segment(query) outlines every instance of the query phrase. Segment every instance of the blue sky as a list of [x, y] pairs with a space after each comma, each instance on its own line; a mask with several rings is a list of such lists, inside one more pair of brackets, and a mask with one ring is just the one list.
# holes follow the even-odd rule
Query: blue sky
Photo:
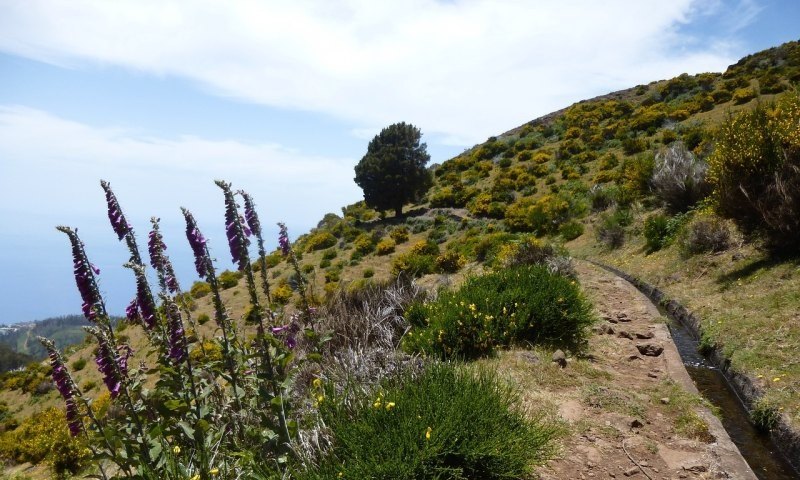
[[461, 1], [411, 0], [402, 2], [342, 1], [97, 1], [0, 0], [0, 268], [1, 322], [8, 323], [77, 312], [81, 304], [72, 278], [67, 238], [53, 228], [60, 223], [78, 228], [93, 262], [101, 268], [101, 286], [111, 310], [120, 314], [135, 290], [129, 272], [119, 267], [127, 257], [108, 226], [100, 178], [110, 181], [126, 213], [144, 242], [151, 216], [160, 216], [170, 253], [186, 288], [195, 280], [179, 207], [192, 209], [210, 242], [221, 269], [231, 268], [224, 238], [222, 195], [212, 180], [224, 178], [255, 196], [264, 225], [285, 220], [294, 236], [307, 231], [325, 214], [361, 198], [352, 173], [370, 138], [388, 124], [404, 120], [422, 128], [433, 162], [440, 162], [489, 137], [582, 99], [686, 72], [721, 71], [744, 55], [800, 37], [800, 3], [795, 0], [670, 0]]

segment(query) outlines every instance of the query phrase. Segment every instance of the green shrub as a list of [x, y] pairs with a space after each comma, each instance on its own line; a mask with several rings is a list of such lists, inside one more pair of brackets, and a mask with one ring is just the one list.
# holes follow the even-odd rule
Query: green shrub
[[436, 257], [435, 266], [436, 271], [440, 273], [454, 273], [463, 268], [466, 263], [464, 257], [457, 252], [446, 252]]
[[362, 256], [370, 253], [375, 249], [375, 244], [371, 235], [365, 233], [361, 233], [354, 241], [354, 252]]
[[370, 268], [368, 268], [363, 271], [363, 278], [368, 279], [366, 278], [371, 278], [373, 277], [375, 273], [374, 269]]
[[561, 236], [567, 241], [573, 240], [581, 236], [584, 232], [584, 228], [583, 224], [575, 221], [571, 221], [563, 224], [560, 226], [558, 231]]
[[715, 149], [709, 160], [709, 181], [713, 188], [712, 196], [717, 211], [722, 217], [732, 219], [743, 232], [764, 234], [770, 246], [777, 249], [800, 250], [800, 207], [800, 111], [800, 97], [797, 93], [785, 94], [775, 105], [757, 107], [751, 111], [744, 111], [724, 122], [717, 133]]
[[80, 371], [84, 369], [87, 363], [87, 360], [82, 357], [77, 359], [71, 363], [71, 366], [74, 371]]
[[310, 234], [305, 241], [305, 248], [307, 252], [311, 252], [328, 248], [333, 246], [337, 243], [337, 239], [334, 235], [327, 231], [320, 231]]
[[600, 216], [600, 224], [596, 230], [596, 239], [610, 249], [615, 249], [620, 247], [624, 244], [625, 238], [625, 227], [629, 225], [632, 221], [632, 216], [629, 210], [622, 209], [617, 209], [613, 214], [604, 214]]
[[376, 249], [376, 255], [387, 255], [394, 252], [396, 244], [392, 238], [386, 238], [377, 243]]
[[554, 195], [545, 195], [537, 199], [523, 198], [513, 203], [507, 208], [504, 221], [510, 230], [520, 232], [535, 232], [540, 235], [556, 231], [559, 225], [567, 218], [570, 205], [566, 200]]
[[272, 253], [265, 256], [265, 261], [268, 268], [273, 268], [280, 264], [283, 259], [283, 255], [280, 251], [276, 251]]
[[197, 317], [197, 321], [199, 325], [203, 325], [207, 323], [210, 321], [210, 317], [207, 313], [202, 313]]
[[238, 285], [239, 280], [242, 276], [241, 272], [236, 271], [224, 270], [218, 277], [219, 284], [222, 289], [229, 289]]
[[389, 235], [395, 242], [397, 244], [403, 243], [407, 241], [409, 237], [409, 230], [405, 225], [401, 225], [396, 227], [390, 231]]
[[416, 307], [424, 309], [425, 327], [412, 330], [413, 335], [405, 337], [404, 347], [410, 350], [448, 358], [474, 358], [491, 354], [495, 348], [519, 344], [543, 344], [573, 349], [582, 347], [587, 327], [592, 321], [591, 306], [583, 296], [574, 280], [549, 272], [547, 267], [539, 265], [521, 265], [468, 279], [458, 291], [441, 293], [435, 301]]
[[498, 381], [494, 372], [461, 368], [451, 364], [432, 364], [417, 376], [406, 374], [390, 383], [386, 382], [371, 396], [361, 395], [354, 398], [340, 398], [331, 387], [326, 389], [327, 397], [320, 407], [321, 419], [330, 430], [333, 439], [331, 449], [319, 463], [293, 475], [299, 480], [324, 479], [377, 479], [408, 480], [431, 479], [476, 479], [497, 480], [529, 477], [533, 466], [544, 463], [553, 453], [553, 443], [560, 430], [540, 420], [529, 421], [520, 406], [519, 392]]
[[435, 267], [436, 256], [432, 254], [416, 253], [411, 251], [396, 257], [392, 260], [391, 271], [392, 275], [397, 276], [403, 274], [409, 275], [412, 277], [420, 277], [424, 275], [434, 273]]
[[195, 281], [190, 289], [190, 293], [193, 298], [201, 298], [211, 293], [211, 288], [209, 284], [205, 282], [201, 281]]
[[628, 204], [635, 200], [645, 196], [650, 192], [650, 181], [652, 177], [655, 165], [655, 160], [653, 154], [645, 154], [634, 157], [629, 157], [625, 159], [621, 166], [621, 174], [618, 180], [620, 189], [617, 198], [618, 203]]
[[504, 232], [491, 233], [482, 237], [474, 247], [475, 260], [481, 262], [486, 265], [491, 265], [495, 263], [496, 258], [505, 244], [517, 239], [516, 235]]
[[651, 253], [659, 250], [671, 244], [688, 218], [686, 215], [677, 215], [673, 217], [669, 217], [661, 214], [654, 214], [645, 219], [643, 232], [645, 237], [647, 250]]
[[323, 258], [320, 262], [319, 265], [319, 267], [323, 269], [328, 267], [331, 265], [331, 261], [328, 259]]
[[330, 249], [324, 251], [322, 257], [323, 260], [330, 260], [328, 261], [335, 259], [337, 256], [337, 252], [334, 248], [330, 248]]
[[732, 97], [735, 104], [741, 104], [749, 102], [752, 99], [756, 97], [756, 93], [754, 89], [750, 88], [742, 88], [734, 91]]

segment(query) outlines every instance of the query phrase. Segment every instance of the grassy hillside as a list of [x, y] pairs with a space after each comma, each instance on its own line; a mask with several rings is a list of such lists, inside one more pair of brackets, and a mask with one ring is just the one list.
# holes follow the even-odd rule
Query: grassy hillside
[[[780, 414], [796, 426], [800, 420], [800, 367], [795, 359], [800, 348], [798, 265], [794, 254], [778, 256], [755, 231], [741, 231], [733, 222], [720, 218], [710, 190], [701, 188], [666, 204], [667, 192], [655, 179], [664, 158], [682, 146], [700, 166], [715, 152], [718, 126], [738, 113], [795, 93], [800, 77], [800, 42], [793, 42], [746, 57], [722, 73], [683, 75], [584, 101], [489, 139], [432, 169], [436, 182], [422, 202], [406, 206], [403, 217], [383, 216], [360, 202], [325, 216], [317, 226], [294, 243], [300, 275], [276, 250], [266, 257], [273, 310], [291, 313], [303, 305], [296, 286], [309, 281], [308, 302], [319, 306], [348, 292], [358, 300], [358, 294], [398, 276], [413, 277], [430, 292], [462, 285], [464, 280], [488, 272], [499, 275], [519, 263], [544, 263], [553, 272], [565, 269], [563, 254], [599, 259], [635, 273], [660, 286], [703, 316], [704, 344], [720, 346], [737, 369], [759, 380], [766, 393], [757, 415], [766, 425]], [[15, 419], [3, 427], [12, 431], [15, 422], [47, 407], [62, 407], [61, 399], [48, 380], [49, 367], [42, 365], [2, 376], [0, 396]], [[216, 334], [212, 297], [207, 283], [197, 281], [183, 298], [190, 303], [193, 322], [186, 328], [194, 350]], [[251, 301], [241, 273], [226, 272], [220, 275], [223, 302], [244, 335], [253, 335], [256, 328], [243, 322]], [[67, 349], [67, 361], [79, 386], [93, 397], [104, 390], [101, 377], [93, 365], [94, 344], [86, 343]], [[129, 342], [135, 353], [130, 365], [155, 358], [140, 327], [121, 323], [115, 329], [118, 339]], [[713, 225], [726, 236], [704, 252], [691, 235], [702, 221]], [[467, 302], [464, 308], [483, 309], [481, 304]], [[434, 334], [421, 348], [436, 343]], [[503, 316], [510, 305], [497, 305]], [[425, 335], [426, 324], [421, 324], [416, 327]]]
[[85, 331], [81, 328], [90, 324], [82, 315], [66, 315], [58, 317], [49, 318], [28, 323], [13, 325], [4, 329], [4, 334], [0, 336], [0, 344], [6, 345], [14, 351], [25, 354], [40, 360], [47, 356], [46, 351], [36, 339], [37, 336], [44, 336], [52, 339], [64, 347], [83, 342]]

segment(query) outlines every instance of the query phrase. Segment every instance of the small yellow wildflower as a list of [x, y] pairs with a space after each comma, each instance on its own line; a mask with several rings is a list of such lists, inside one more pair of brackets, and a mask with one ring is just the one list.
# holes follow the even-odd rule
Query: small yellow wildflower
[[373, 407], [376, 409], [380, 408], [382, 404], [380, 400], [380, 398], [373, 403]]
[[315, 378], [312, 383], [313, 387], [318, 389], [321, 388], [322, 384], [322, 383], [321, 379], [317, 378]]
[[387, 411], [388, 411], [392, 410], [395, 406], [395, 402], [387, 402], [385, 407]]
[[198, 474], [194, 475], [194, 476], [189, 479], [191, 480], [200, 480], [201, 478], [202, 477]]
[[177, 445], [173, 447], [173, 453], [177, 455], [178, 454], [181, 452], [181, 448]]
[[342, 478], [343, 476], [343, 472], [339, 472], [338, 475], [339, 478]]
[[219, 473], [219, 469], [215, 467], [208, 472], [212, 475], [218, 475]]
[[324, 403], [323, 402], [325, 398], [324, 395], [319, 395], [316, 397], [317, 403], [318, 404]]
[[781, 380], [781, 378], [780, 377], [776, 377], [771, 381], [776, 382], [777, 382]]
[[431, 427], [427, 427], [427, 429], [425, 435], [426, 440], [430, 440], [432, 429]]

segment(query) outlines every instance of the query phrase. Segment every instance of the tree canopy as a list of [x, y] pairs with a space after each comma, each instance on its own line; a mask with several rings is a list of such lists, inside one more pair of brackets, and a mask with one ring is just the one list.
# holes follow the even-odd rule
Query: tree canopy
[[386, 127], [370, 141], [366, 154], [355, 167], [355, 182], [363, 189], [365, 204], [380, 211], [393, 209], [397, 217], [402, 216], [402, 208], [405, 203], [419, 199], [432, 184], [431, 176], [425, 167], [430, 159], [425, 143], [420, 143], [421, 133], [417, 127], [401, 122]]

